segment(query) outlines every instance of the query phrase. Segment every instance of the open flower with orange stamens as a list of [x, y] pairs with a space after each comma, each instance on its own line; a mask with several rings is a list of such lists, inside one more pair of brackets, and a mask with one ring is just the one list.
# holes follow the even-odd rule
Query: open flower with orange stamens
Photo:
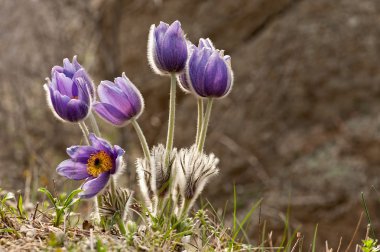
[[119, 173], [122, 169], [123, 165], [123, 159], [122, 157], [125, 152], [122, 148], [116, 145], [112, 147], [106, 140], [97, 137], [93, 134], [89, 134], [89, 138], [91, 145], [89, 146], [73, 146], [67, 149], [67, 153], [71, 158], [60, 163], [57, 168], [58, 175], [59, 174], [73, 180], [81, 180], [86, 179], [85, 183], [81, 186], [82, 192], [78, 195], [82, 198], [92, 198], [104, 189], [108, 183], [112, 175]]

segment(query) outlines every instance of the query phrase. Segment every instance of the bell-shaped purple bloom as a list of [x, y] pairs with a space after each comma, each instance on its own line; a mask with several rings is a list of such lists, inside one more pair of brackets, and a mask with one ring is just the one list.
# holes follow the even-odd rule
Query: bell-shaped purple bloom
[[89, 138], [91, 145], [89, 146], [73, 146], [67, 149], [67, 153], [71, 158], [60, 163], [56, 170], [59, 175], [75, 180], [85, 180], [84, 184], [80, 187], [83, 191], [78, 195], [82, 198], [90, 198], [95, 196], [105, 188], [111, 176], [120, 173], [123, 167], [123, 159], [122, 157], [125, 152], [122, 148], [116, 145], [112, 147], [106, 140], [97, 137], [93, 134], [89, 134]]
[[63, 61], [63, 67], [61, 66], [54, 66], [51, 73], [53, 77], [55, 72], [62, 73], [67, 77], [73, 80], [77, 79], [78, 78], [82, 78], [85, 84], [87, 85], [91, 95], [93, 102], [95, 99], [95, 90], [94, 85], [86, 70], [79, 64], [77, 60], [76, 54], [73, 58], [72, 62], [67, 58], [66, 57]]
[[185, 67], [188, 56], [187, 45], [186, 39], [183, 30], [181, 29], [181, 25], [179, 21], [175, 21], [170, 25], [161, 21], [158, 27], [153, 24], [150, 29], [149, 37], [148, 42], [148, 59], [150, 64], [152, 68], [157, 74], [161, 74], [178, 73], [183, 71]]
[[98, 95], [101, 102], [97, 102], [93, 105], [95, 110], [99, 116], [108, 122], [116, 126], [123, 126], [129, 123], [131, 119], [136, 119], [140, 116], [143, 111], [144, 107], [144, 103], [143, 98], [140, 92], [132, 82], [126, 77], [125, 73], [120, 77], [115, 78], [114, 82], [108, 81], [102, 81], [98, 87]]
[[52, 81], [48, 80], [48, 84], [43, 85], [47, 95], [47, 100], [50, 107], [54, 114], [57, 118], [65, 121], [74, 122], [78, 122], [84, 120], [89, 114], [91, 107], [91, 95], [85, 80], [81, 77], [76, 76], [71, 78], [66, 76], [63, 72], [53, 71], [52, 76]]
[[224, 55], [224, 51], [215, 49], [210, 39], [200, 39], [198, 47], [194, 47], [191, 55], [189, 59], [186, 71], [186, 79], [192, 91], [199, 97], [206, 97], [221, 98], [226, 96], [231, 91], [233, 83], [233, 73], [231, 67], [231, 59], [229, 55]]

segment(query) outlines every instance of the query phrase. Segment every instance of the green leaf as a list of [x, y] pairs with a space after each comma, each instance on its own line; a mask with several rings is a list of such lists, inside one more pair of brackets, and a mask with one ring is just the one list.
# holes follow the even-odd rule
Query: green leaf
[[[73, 203], [71, 202], [73, 202], [73, 198], [79, 194], [79, 193], [83, 191], [82, 189], [75, 189], [77, 190], [73, 190], [67, 197], [63, 205], [65, 208], [69, 207], [75, 203]], [[76, 202], [78, 200], [74, 201]]]
[[54, 206], [56, 208], [57, 208], [56, 204], [56, 200], [50, 192], [45, 188], [39, 188], [38, 191], [44, 193], [49, 199]]
[[26, 216], [23, 206], [23, 200], [22, 195], [19, 195], [18, 201], [17, 203], [17, 207], [19, 214], [22, 218], [26, 218]]

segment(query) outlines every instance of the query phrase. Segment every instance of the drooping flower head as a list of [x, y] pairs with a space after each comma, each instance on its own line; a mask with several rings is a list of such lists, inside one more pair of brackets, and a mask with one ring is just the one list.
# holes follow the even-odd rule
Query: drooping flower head
[[86, 72], [77, 61], [75, 56], [72, 63], [66, 58], [63, 62], [64, 67], [58, 66], [53, 66], [51, 80], [48, 78], [48, 83], [44, 85], [47, 96], [48, 103], [54, 115], [59, 119], [71, 122], [78, 122], [84, 120], [89, 114], [93, 97], [91, 89], [93, 93], [93, 86]]
[[162, 75], [172, 73], [178, 73], [183, 71], [185, 67], [188, 55], [187, 44], [183, 30], [181, 29], [181, 25], [179, 21], [175, 21], [170, 25], [166, 23], [162, 22], [156, 27], [154, 23], [150, 29], [148, 41], [148, 60], [153, 70], [158, 74]]
[[186, 69], [186, 78], [188, 85], [195, 95], [202, 97], [223, 98], [231, 91], [233, 83], [233, 73], [231, 67], [231, 57], [228, 55], [224, 55], [224, 51], [215, 49], [210, 39], [200, 39], [198, 47], [194, 46]]
[[94, 108], [98, 115], [106, 121], [116, 126], [123, 126], [129, 123], [131, 119], [136, 119], [140, 116], [143, 111], [144, 107], [144, 103], [143, 98], [140, 92], [132, 82], [126, 77], [124, 72], [121, 77], [115, 78], [114, 82], [108, 81], [102, 81], [98, 87], [98, 95], [101, 102], [94, 103]]
[[209, 179], [218, 174], [219, 170], [217, 167], [219, 160], [214, 154], [207, 155], [198, 151], [196, 147], [193, 146], [189, 149], [181, 149], [178, 154], [176, 161], [177, 161], [177, 168], [176, 185], [178, 185], [181, 197], [186, 200], [190, 202], [188, 208], [192, 208], [191, 207], [202, 191], [209, 180]]
[[67, 149], [67, 153], [71, 158], [60, 163], [57, 168], [57, 173], [70, 179], [77, 180], [86, 180], [84, 184], [80, 188], [84, 191], [79, 194], [80, 197], [85, 199], [93, 197], [103, 190], [106, 186], [112, 175], [120, 173], [123, 167], [123, 161], [122, 157], [125, 152], [123, 149], [116, 145], [112, 147], [106, 140], [96, 137], [92, 132], [89, 136], [91, 146], [73, 146]]

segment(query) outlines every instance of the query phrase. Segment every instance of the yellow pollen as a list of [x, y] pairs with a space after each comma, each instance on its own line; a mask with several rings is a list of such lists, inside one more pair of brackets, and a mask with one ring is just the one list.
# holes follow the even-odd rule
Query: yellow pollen
[[88, 160], [87, 165], [87, 173], [95, 177], [98, 177], [99, 175], [112, 169], [113, 163], [111, 157], [104, 151], [99, 151], [98, 153], [92, 154]]

